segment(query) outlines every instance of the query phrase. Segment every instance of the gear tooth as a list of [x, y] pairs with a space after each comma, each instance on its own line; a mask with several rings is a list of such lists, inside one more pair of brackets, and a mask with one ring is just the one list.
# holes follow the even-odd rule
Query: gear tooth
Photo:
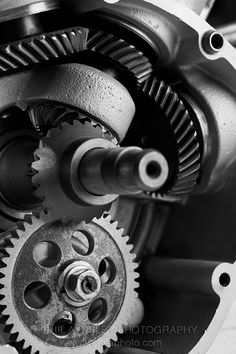
[[6, 324], [9, 319], [10, 316], [8, 315], [2, 315], [1, 313], [0, 320], [1, 325], [2, 324]]
[[24, 217], [24, 220], [27, 224], [32, 225], [32, 215], [28, 214], [27, 213]]
[[[11, 343], [14, 343], [15, 346], [16, 344], [17, 339], [19, 335], [16, 331], [16, 333], [12, 333], [10, 334], [10, 338], [9, 338]], [[13, 327], [14, 329], [14, 326]]]
[[88, 41], [88, 49], [94, 52], [100, 53], [102, 55], [108, 57], [120, 65], [128, 71], [135, 79], [138, 85], [140, 85], [152, 75], [153, 70], [153, 66], [149, 60], [140, 50], [136, 49], [133, 45], [128, 43], [124, 40], [117, 37], [112, 34], [108, 34], [102, 31], [94, 31], [90, 33], [90, 37]]
[[6, 248], [13, 248], [14, 246], [13, 242], [14, 242], [12, 239], [8, 238], [9, 239], [5, 238], [4, 243]]
[[[2, 269], [7, 267], [6, 263], [1, 259], [0, 262], [0, 268]], [[5, 258], [7, 256], [4, 255], [3, 257]], [[7, 252], [8, 256], [9, 258], [9, 255]]]
[[76, 27], [78, 28], [70, 28], [54, 32], [37, 35], [33, 37], [21, 39], [22, 40], [0, 46], [0, 58], [1, 62], [0, 71], [5, 72], [17, 69], [24, 69], [30, 65], [33, 65], [53, 59], [73, 54], [85, 49], [86, 47], [87, 29]]
[[[22, 221], [18, 221], [17, 224], [17, 226], [19, 230], [24, 232], [25, 230], [25, 223]], [[17, 233], [19, 236], [18, 232]]]
[[[178, 95], [172, 88], [168, 86], [162, 81], [158, 82], [156, 78], [152, 77], [143, 84], [141, 88], [142, 91], [145, 95], [150, 97], [161, 108], [167, 119], [175, 139], [177, 154], [177, 160], [176, 175], [168, 186], [165, 186], [166, 190], [154, 192], [147, 192], [146, 194], [151, 198], [169, 201], [179, 201], [191, 193], [196, 186], [200, 171], [200, 165], [201, 157], [200, 146], [198, 140], [198, 133], [195, 127], [194, 122], [191, 118], [188, 111], [185, 107], [184, 102], [180, 99]], [[189, 179], [184, 181], [181, 174], [187, 173], [193, 166], [193, 170], [188, 175], [192, 175], [192, 182], [190, 186]], [[178, 185], [178, 198], [175, 190]], [[179, 179], [182, 179], [181, 184], [179, 183]]]
[[6, 325], [4, 328], [4, 332], [9, 334], [9, 332], [10, 334], [14, 326], [13, 324], [9, 325]]

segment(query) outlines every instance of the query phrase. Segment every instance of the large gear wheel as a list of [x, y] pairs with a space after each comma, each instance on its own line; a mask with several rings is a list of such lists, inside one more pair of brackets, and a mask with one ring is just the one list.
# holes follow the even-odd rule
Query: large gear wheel
[[59, 127], [49, 131], [47, 136], [42, 138], [39, 149], [36, 150], [35, 155], [36, 160], [32, 165], [33, 170], [35, 173], [32, 180], [37, 189], [35, 193], [37, 197], [43, 199], [42, 204], [43, 208], [50, 211], [51, 214], [62, 221], [77, 221], [82, 220], [89, 221], [93, 219], [93, 217], [100, 217], [105, 210], [109, 208], [109, 204], [113, 199], [107, 201], [106, 205], [98, 206], [100, 205], [94, 206], [85, 205], [84, 202], [79, 203], [72, 198], [70, 198], [63, 188], [59, 170], [60, 172], [60, 162], [66, 150], [80, 139], [90, 138], [99, 138], [110, 141], [113, 140], [113, 136], [107, 131], [104, 131], [99, 124], [95, 124], [88, 119], [85, 121], [75, 121], [71, 124], [66, 123], [59, 125]]
[[121, 39], [114, 35], [101, 31], [95, 31], [90, 30], [89, 37], [87, 45], [88, 50], [95, 52], [107, 57], [130, 73], [135, 79], [138, 85], [140, 85], [152, 75], [154, 69], [152, 64], [148, 58], [139, 50], [133, 45], [129, 43], [123, 39]]
[[170, 127], [174, 141], [176, 153], [176, 158], [177, 166], [174, 178], [166, 191], [162, 193], [148, 193], [154, 198], [162, 199], [166, 200], [174, 198], [182, 198], [189, 195], [193, 190], [197, 184], [198, 179], [200, 175], [201, 157], [201, 138], [195, 122], [191, 116], [183, 101], [175, 91], [168, 85], [154, 77], [152, 77], [143, 84], [141, 88], [144, 94], [148, 96], [162, 111]]
[[[50, 354], [62, 353], [67, 354], [73, 353], [88, 354], [102, 353], [105, 348], [110, 346], [112, 341], [117, 341], [117, 333], [122, 333], [125, 326], [129, 325], [132, 315], [132, 306], [138, 297], [135, 290], [138, 286], [136, 280], [139, 274], [135, 272], [137, 265], [134, 261], [135, 256], [131, 251], [133, 246], [128, 244], [129, 238], [123, 236], [123, 230], [118, 228], [117, 222], [113, 222], [109, 216], [104, 216], [100, 219], [95, 219], [90, 223], [70, 223], [64, 224], [54, 219], [47, 214], [43, 213], [41, 215], [30, 217], [23, 224], [21, 228], [16, 228], [5, 234], [4, 243], [1, 254], [1, 298], [0, 302], [2, 317], [6, 327], [14, 337], [21, 351], [29, 353]], [[76, 288], [72, 284], [75, 280], [90, 290], [90, 301], [85, 305], [79, 302], [71, 304], [64, 295], [69, 288], [75, 297]], [[97, 281], [98, 290], [94, 293], [88, 285], [93, 284], [91, 277]], [[89, 245], [87, 253], [83, 250], [85, 245], [82, 241], [82, 236], [87, 238]], [[90, 264], [85, 277], [86, 268], [85, 264]], [[89, 296], [84, 289], [83, 295]]]

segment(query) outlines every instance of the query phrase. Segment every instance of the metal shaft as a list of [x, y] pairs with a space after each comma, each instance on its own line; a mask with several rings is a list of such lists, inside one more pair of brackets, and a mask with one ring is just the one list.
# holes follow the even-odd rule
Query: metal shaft
[[116, 194], [123, 195], [137, 193], [144, 191], [155, 191], [161, 188], [167, 180], [168, 174], [168, 166], [165, 158], [159, 152], [152, 150], [145, 150], [135, 147], [130, 147], [126, 148], [107, 149], [97, 148], [87, 152], [81, 161], [79, 169], [79, 175], [80, 181], [83, 186], [89, 193], [97, 195]]

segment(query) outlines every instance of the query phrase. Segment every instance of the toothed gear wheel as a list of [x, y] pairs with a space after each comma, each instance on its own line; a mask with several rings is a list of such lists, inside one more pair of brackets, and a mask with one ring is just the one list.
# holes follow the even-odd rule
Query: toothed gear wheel
[[75, 121], [80, 121], [81, 123], [86, 122], [90, 122], [92, 126], [96, 127], [100, 127], [104, 134], [110, 137], [114, 142], [114, 143], [118, 144], [117, 139], [111, 134], [109, 130], [99, 123], [95, 121], [87, 116], [69, 107], [61, 105], [54, 103], [47, 103], [43, 102], [45, 103], [40, 103], [36, 105], [29, 109], [29, 114], [32, 122], [35, 128], [41, 135], [45, 135], [50, 129], [55, 128], [59, 126], [63, 123], [71, 124]]
[[0, 71], [5, 73], [9, 71], [27, 67], [33, 64], [37, 64], [62, 57], [68, 56], [86, 49], [87, 33], [87, 29], [77, 27], [67, 29], [39, 35], [26, 38], [16, 42], [9, 43], [0, 47]]
[[195, 125], [184, 103], [173, 89], [162, 81], [159, 81], [155, 78], [151, 78], [144, 83], [141, 88], [145, 95], [149, 96], [161, 109], [170, 126], [176, 144], [177, 164], [177, 169], [174, 180], [168, 188], [168, 190], [160, 194], [158, 193], [149, 193], [154, 198], [163, 199], [165, 200], [181, 198], [190, 194], [196, 185], [199, 177], [201, 157], [200, 137]]
[[92, 124], [91, 121], [74, 121], [73, 124], [64, 123], [48, 132], [48, 135], [41, 140], [39, 148], [35, 152], [35, 161], [32, 165], [34, 175], [31, 180], [36, 187], [35, 195], [42, 200], [42, 207], [49, 211], [54, 216], [63, 221], [82, 221], [80, 220], [91, 221], [95, 216], [100, 217], [104, 211], [109, 209], [110, 204], [99, 206], [87, 206], [68, 196], [63, 187], [60, 175], [60, 163], [64, 154], [74, 143], [79, 141], [79, 139], [90, 138], [102, 138], [113, 142], [113, 137], [109, 132], [104, 133], [103, 129], [98, 125]]
[[136, 80], [139, 86], [141, 84], [151, 76], [153, 72], [153, 67], [151, 63], [147, 57], [133, 45], [129, 44], [123, 39], [121, 39], [112, 34], [108, 34], [102, 31], [91, 31], [89, 37], [87, 48], [92, 51], [103, 55], [108, 57], [123, 67], [131, 73]]
[[[117, 341], [117, 334], [122, 333], [132, 317], [132, 310], [136, 300], [138, 284], [136, 280], [139, 276], [136, 271], [137, 265], [134, 261], [135, 256], [132, 252], [132, 247], [129, 243], [129, 238], [123, 236], [123, 230], [118, 228], [117, 222], [113, 222], [109, 216], [104, 216], [100, 219], [94, 219], [89, 225], [84, 222], [79, 224], [73, 223], [64, 224], [43, 213], [41, 215], [30, 217], [18, 228], [11, 230], [5, 240], [4, 246], [1, 251], [1, 279], [0, 304], [2, 319], [5, 324], [5, 329], [13, 335], [21, 352], [42, 354], [73, 353], [88, 354], [102, 353], [104, 349], [111, 346], [111, 341]], [[70, 262], [81, 259], [89, 263], [94, 268], [101, 279], [101, 288], [99, 297], [86, 306], [77, 307], [69, 305], [63, 300], [57, 286], [59, 276]], [[35, 248], [47, 244], [60, 250], [58, 258], [53, 257], [51, 266], [40, 265], [38, 259], [35, 255]], [[93, 238], [93, 246], [88, 255], [84, 256], [78, 255], [73, 246], [72, 237], [80, 232]], [[103, 282], [99, 264], [109, 256], [115, 268], [114, 275], [109, 282]], [[98, 298], [105, 305], [102, 311], [102, 320], [100, 322], [95, 309], [96, 320], [92, 321], [91, 316], [88, 315]], [[67, 335], [60, 335], [63, 328], [60, 324], [55, 325], [55, 319], [62, 317], [62, 313], [67, 315], [67, 319], [71, 318], [71, 326], [67, 327]], [[39, 291], [45, 286], [50, 296], [38, 297], [36, 302], [30, 297]], [[33, 302], [28, 307], [30, 298]], [[26, 289], [30, 289], [29, 293]]]

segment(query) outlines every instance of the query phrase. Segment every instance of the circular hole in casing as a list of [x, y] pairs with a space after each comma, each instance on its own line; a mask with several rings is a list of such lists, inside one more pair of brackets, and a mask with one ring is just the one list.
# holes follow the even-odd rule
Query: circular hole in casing
[[222, 273], [219, 279], [220, 285], [223, 287], [228, 287], [231, 281], [231, 278], [229, 274], [227, 273]]
[[210, 44], [213, 50], [214, 49], [215, 51], [219, 51], [223, 48], [224, 44], [224, 40], [223, 36], [219, 33], [218, 32], [214, 32], [210, 37]]

